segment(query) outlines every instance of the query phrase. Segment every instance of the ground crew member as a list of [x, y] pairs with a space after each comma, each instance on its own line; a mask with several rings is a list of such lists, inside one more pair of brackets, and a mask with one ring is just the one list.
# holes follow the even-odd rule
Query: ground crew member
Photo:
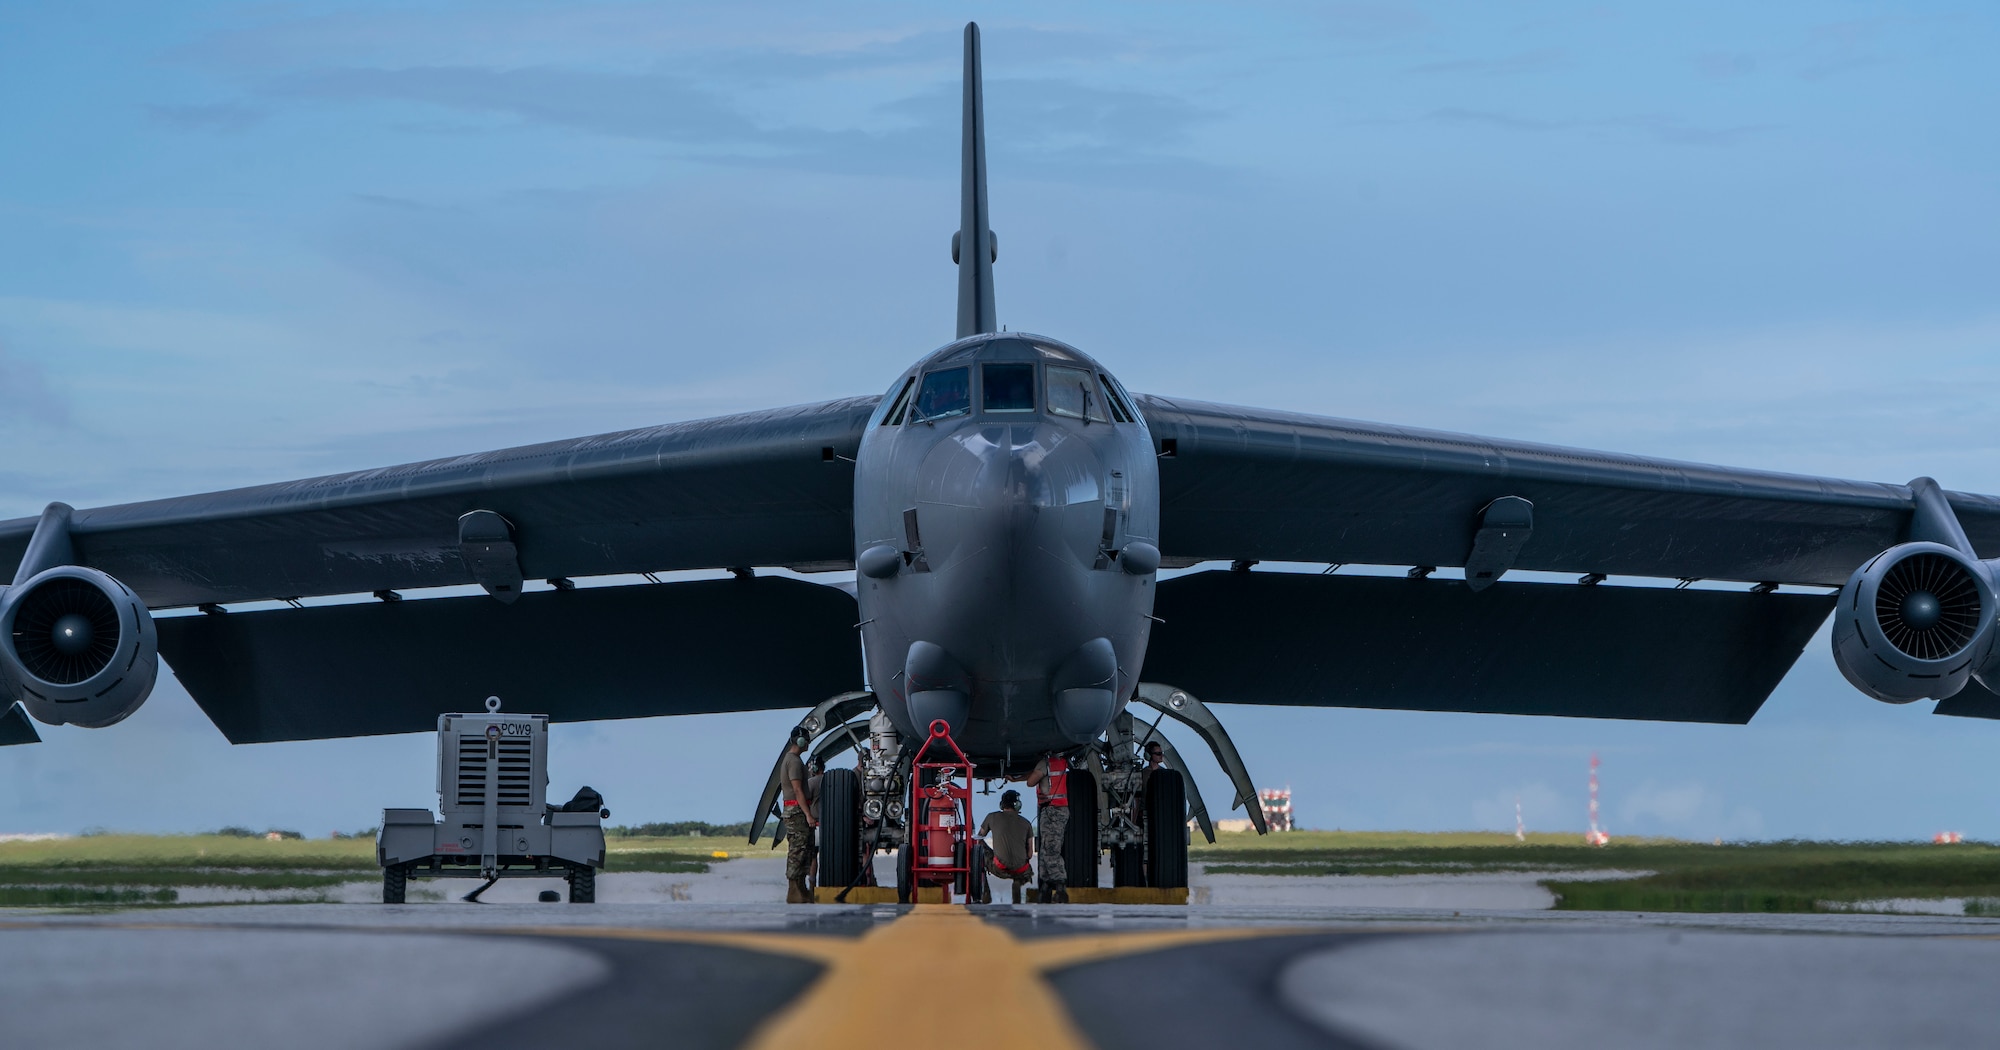
[[1012, 903], [1022, 903], [1023, 888], [1031, 877], [1031, 861], [1035, 854], [1034, 829], [1028, 820], [1020, 815], [1021, 794], [1010, 788], [1001, 795], [1000, 809], [987, 815], [978, 829], [976, 838], [985, 838], [991, 833], [990, 850], [985, 857], [987, 873], [1009, 880], [1012, 886]]
[[1036, 790], [1038, 803], [1039, 871], [1041, 886], [1040, 900], [1044, 903], [1068, 903], [1064, 847], [1069, 815], [1067, 791], [1069, 762], [1062, 756], [1046, 756], [1024, 780]]
[[[816, 757], [807, 763], [808, 777], [805, 784], [808, 807], [815, 820], [820, 810], [820, 795], [824, 772], [823, 762]], [[818, 868], [819, 852], [816, 847], [813, 852], [813, 858], [806, 884], [808, 900], [813, 900], [812, 891], [818, 886]]]
[[811, 733], [802, 726], [794, 729], [780, 766], [780, 782], [783, 799], [784, 828], [787, 840], [787, 903], [813, 903], [813, 897], [806, 887], [806, 881], [813, 868], [817, 851], [814, 841], [814, 829], [819, 825], [807, 788], [808, 773], [801, 756], [811, 740]]
[[1144, 746], [1146, 763], [1140, 770], [1140, 789], [1132, 801], [1134, 819], [1142, 822], [1144, 801], [1150, 788], [1150, 782], [1154, 771], [1164, 768], [1164, 748], [1159, 740], [1149, 740]]

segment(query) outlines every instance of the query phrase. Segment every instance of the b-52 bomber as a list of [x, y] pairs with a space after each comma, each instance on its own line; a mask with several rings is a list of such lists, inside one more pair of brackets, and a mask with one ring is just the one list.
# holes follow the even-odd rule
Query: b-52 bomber
[[[1165, 716], [1183, 722], [1211, 747], [1261, 831], [1254, 786], [1210, 702], [1746, 723], [1831, 614], [1837, 666], [1863, 693], [1895, 704], [1932, 697], [1940, 714], [2000, 717], [1995, 587], [2000, 497], [1946, 491], [1931, 479], [1882, 484], [1698, 465], [1135, 393], [1082, 349], [997, 325], [978, 29], [966, 27], [956, 337], [894, 377], [882, 396], [855, 397], [317, 478], [81, 511], [53, 502], [39, 517], [0, 523], [0, 685], [10, 700], [0, 738], [34, 741], [30, 722], [109, 727], [147, 699], [162, 659], [228, 739], [238, 743], [429, 731], [439, 715], [490, 694], [561, 721], [810, 707], [802, 719], [818, 757], [866, 744], [860, 767], [827, 773], [823, 841], [822, 882], [852, 881], [861, 843], [894, 847], [904, 835], [898, 763], [939, 719], [982, 776], [1018, 775], [1049, 755], [1091, 772], [1067, 851], [1081, 882], [1109, 848], [1134, 878], [1184, 867], [1186, 813], [1208, 829], [1206, 806], [1181, 774], [1164, 776], [1166, 804], [1138, 805], [1135, 755]], [[706, 569], [713, 578], [615, 586], [583, 579]], [[231, 603], [371, 594], [377, 599], [231, 612]], [[404, 599], [403, 592], [468, 585], [486, 594]]]

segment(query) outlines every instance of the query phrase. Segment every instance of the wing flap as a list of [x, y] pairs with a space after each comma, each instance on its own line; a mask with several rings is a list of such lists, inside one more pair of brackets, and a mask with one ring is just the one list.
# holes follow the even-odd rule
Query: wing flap
[[1832, 595], [1501, 582], [1475, 593], [1458, 581], [1264, 572], [1204, 572], [1161, 581], [1144, 676], [1216, 702], [1549, 715], [1727, 723], [1746, 723], [1791, 667], [1835, 603]]
[[806, 707], [861, 683], [854, 598], [834, 588], [781, 578], [759, 578], [524, 593], [510, 606], [479, 596], [159, 618], [159, 651], [183, 685], [233, 744], [434, 730], [439, 713], [479, 709], [485, 697], [498, 694], [509, 710], [549, 714], [556, 722]]

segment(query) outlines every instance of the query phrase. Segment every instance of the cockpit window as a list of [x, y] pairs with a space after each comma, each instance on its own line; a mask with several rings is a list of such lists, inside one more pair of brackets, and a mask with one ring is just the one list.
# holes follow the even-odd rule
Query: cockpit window
[[1082, 419], [1090, 422], [1109, 422], [1103, 399], [1090, 373], [1081, 369], [1051, 366], [1047, 370], [1047, 403], [1049, 415]]
[[916, 421], [930, 421], [967, 414], [970, 410], [969, 368], [960, 367], [931, 372], [925, 376], [910, 415]]
[[902, 423], [912, 388], [917, 380], [912, 376], [903, 382], [890, 407], [883, 419], [881, 425], [889, 426], [898, 425]]
[[1134, 422], [1136, 417], [1128, 404], [1123, 392], [1108, 374], [1100, 373], [1099, 377], [1102, 381], [1103, 388], [1109, 401], [1111, 413], [1115, 421], [1125, 423]]
[[982, 407], [986, 413], [1025, 413], [1034, 411], [1034, 390], [1035, 366], [1031, 363], [987, 363], [982, 366]]

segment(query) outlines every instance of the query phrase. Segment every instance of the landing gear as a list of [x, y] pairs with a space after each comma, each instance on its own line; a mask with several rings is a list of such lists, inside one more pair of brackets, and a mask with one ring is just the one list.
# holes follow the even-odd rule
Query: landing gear
[[1185, 888], [1188, 884], [1188, 834], [1185, 822], [1187, 813], [1185, 783], [1181, 772], [1171, 769], [1161, 769], [1151, 772], [1145, 797], [1147, 884], [1159, 888]]
[[1114, 887], [1142, 887], [1147, 884], [1145, 874], [1145, 848], [1141, 845], [1111, 847], [1111, 862]]
[[[1214, 841], [1211, 820], [1180, 755], [1157, 729], [1137, 720], [1132, 709], [1115, 715], [1105, 735], [1087, 753], [1091, 773], [1072, 772], [1070, 837], [1064, 853], [1073, 886], [1096, 885], [1097, 859], [1104, 850], [1110, 852], [1113, 886], [1178, 890], [1188, 888], [1188, 820], [1197, 823], [1210, 843]], [[1236, 807], [1248, 805], [1253, 825], [1261, 834], [1266, 830], [1249, 775], [1221, 723], [1198, 699], [1173, 687], [1143, 683], [1134, 698], [1134, 706], [1147, 705], [1193, 729], [1208, 744], [1237, 789]], [[1147, 770], [1143, 754], [1156, 744], [1162, 752], [1163, 767]], [[1089, 820], [1079, 820], [1085, 806], [1090, 808]]]
[[[899, 852], [909, 838], [908, 799], [910, 760], [892, 723], [879, 708], [872, 693], [854, 692], [838, 695], [818, 705], [797, 725], [815, 741], [807, 749], [808, 764], [826, 769], [821, 782], [818, 887], [840, 890], [837, 900], [845, 902], [848, 888], [876, 885], [872, 859], [880, 850], [899, 853], [899, 872], [907, 872]], [[768, 779], [748, 839], [755, 844], [766, 823], [783, 815], [777, 806], [784, 755], [782, 751]], [[831, 768], [832, 760], [852, 748], [858, 759], [855, 768]], [[899, 874], [899, 895], [908, 900], [909, 878]], [[872, 708], [873, 716], [858, 718]]]
[[1099, 849], [1099, 795], [1096, 778], [1089, 770], [1072, 765], [1068, 777], [1067, 794], [1070, 812], [1064, 843], [1064, 855], [1068, 886], [1094, 888], [1098, 885]]
[[862, 860], [861, 849], [861, 804], [859, 779], [852, 769], [837, 768], [825, 770], [820, 788], [819, 885], [844, 888], [860, 881]]
[[970, 903], [981, 904], [991, 903], [990, 881], [987, 864], [990, 850], [983, 841], [975, 839], [972, 843], [967, 899]]

